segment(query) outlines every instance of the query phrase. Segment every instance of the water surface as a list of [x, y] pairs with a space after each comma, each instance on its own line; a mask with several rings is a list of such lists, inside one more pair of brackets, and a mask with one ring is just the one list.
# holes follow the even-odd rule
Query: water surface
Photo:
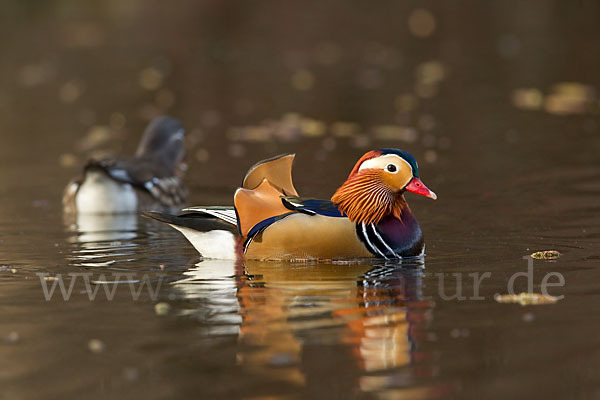
[[[104, 3], [9, 1], [0, 6], [0, 40], [7, 55], [0, 64], [0, 363], [0, 398], [164, 398], [411, 398], [594, 398], [598, 396], [600, 275], [597, 269], [600, 256], [600, 145], [597, 91], [600, 85], [598, 5], [591, 2], [468, 2], [460, 6], [385, 1], [376, 7], [343, 2], [277, 5], [262, 3], [233, 6], [214, 1], [168, 5], [160, 2], [110, 1]], [[132, 151], [147, 120], [162, 112], [181, 118], [188, 130], [190, 204], [227, 204], [248, 167], [260, 159], [286, 152], [297, 152], [294, 179], [300, 194], [327, 198], [339, 186], [362, 153], [377, 147], [400, 147], [413, 153], [419, 162], [422, 180], [440, 196], [436, 202], [409, 194], [407, 198], [425, 233], [428, 253], [423, 262], [276, 263], [203, 261], [181, 235], [162, 224], [135, 216], [69, 219], [62, 216], [61, 191], [88, 156]], [[522, 256], [551, 248], [563, 253], [558, 260], [534, 261], [533, 291], [539, 293], [546, 273], [561, 274], [566, 284], [549, 288], [550, 294], [565, 297], [554, 304], [538, 306], [496, 303], [493, 295], [506, 293], [509, 279], [529, 266]], [[43, 288], [57, 284], [56, 275], [74, 287], [67, 302], [58, 288], [47, 302]], [[527, 279], [518, 278], [516, 291], [527, 291]], [[488, 273], [478, 286], [473, 282]]]

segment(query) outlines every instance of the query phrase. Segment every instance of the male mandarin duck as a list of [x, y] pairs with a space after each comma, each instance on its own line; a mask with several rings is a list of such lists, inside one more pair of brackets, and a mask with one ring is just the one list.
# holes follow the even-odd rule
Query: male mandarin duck
[[407, 151], [386, 148], [369, 152], [359, 159], [347, 179], [332, 196], [330, 201], [300, 198], [292, 182], [291, 171], [294, 155], [284, 155], [259, 162], [250, 169], [234, 196], [234, 207], [193, 207], [184, 209], [177, 215], [149, 212], [144, 215], [167, 223], [181, 232], [205, 258], [272, 260], [334, 259], [376, 257], [387, 259], [418, 256], [425, 252], [422, 232], [403, 195], [407, 191], [435, 199], [436, 195], [421, 182], [416, 161]]
[[181, 181], [185, 166], [182, 161], [184, 156], [184, 129], [180, 122], [175, 119], [167, 117], [157, 117], [149, 124], [145, 131], [134, 157], [113, 157], [88, 161], [81, 174], [68, 184], [63, 194], [63, 205], [66, 213], [103, 214], [132, 213], [161, 206], [172, 207], [180, 206], [185, 200], [186, 190]]

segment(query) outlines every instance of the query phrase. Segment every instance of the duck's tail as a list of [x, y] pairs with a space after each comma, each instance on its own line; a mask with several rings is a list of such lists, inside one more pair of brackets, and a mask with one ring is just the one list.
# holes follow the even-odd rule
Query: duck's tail
[[175, 215], [152, 211], [144, 212], [142, 215], [168, 224], [183, 234], [186, 238], [204, 258], [214, 259], [235, 260], [240, 257], [239, 237], [236, 225], [196, 208], [195, 212], [185, 208], [179, 215]]

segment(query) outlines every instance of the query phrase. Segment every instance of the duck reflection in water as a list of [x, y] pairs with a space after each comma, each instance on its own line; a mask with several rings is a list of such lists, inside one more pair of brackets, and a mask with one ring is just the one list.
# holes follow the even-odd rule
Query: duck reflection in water
[[118, 260], [122, 261], [134, 259], [135, 251], [138, 246], [135, 240], [138, 235], [138, 216], [134, 214], [90, 214], [81, 213], [77, 214], [64, 214], [64, 222], [66, 231], [70, 234], [68, 241], [75, 245], [72, 249], [71, 261], [74, 261], [77, 265], [85, 267], [105, 267], [113, 265]]
[[419, 385], [419, 381], [433, 376], [433, 368], [429, 367], [428, 355], [420, 349], [431, 314], [432, 303], [424, 300], [421, 291], [423, 269], [422, 258], [410, 265], [356, 262], [303, 264], [217, 261], [208, 260], [198, 263], [194, 269], [185, 272], [186, 278], [173, 284], [186, 297], [207, 300], [209, 304], [186, 313], [201, 313], [201, 319], [215, 325], [206, 334], [238, 334], [237, 363], [249, 374], [268, 378], [270, 382], [290, 385], [308, 394], [323, 394], [324, 388], [334, 391], [337, 397], [350, 396], [359, 392], [384, 392], [390, 395], [409, 395], [413, 398], [426, 398], [433, 395], [432, 388]]

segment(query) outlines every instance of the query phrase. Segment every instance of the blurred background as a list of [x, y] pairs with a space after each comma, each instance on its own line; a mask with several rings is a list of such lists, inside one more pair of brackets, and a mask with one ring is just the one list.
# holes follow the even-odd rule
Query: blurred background
[[[377, 398], [597, 398], [600, 366], [597, 311], [600, 304], [598, 197], [600, 193], [600, 2], [590, 0], [346, 1], [167, 1], [150, 0], [58, 1], [4, 0], [0, 2], [0, 356], [0, 399], [27, 398], [141, 398]], [[440, 196], [436, 202], [408, 194], [407, 199], [422, 226], [427, 242], [427, 268], [380, 264], [246, 265], [204, 261], [178, 233], [158, 223], [128, 215], [110, 229], [86, 232], [83, 226], [62, 222], [61, 190], [89, 158], [112, 154], [133, 154], [147, 122], [163, 113], [180, 119], [186, 128], [189, 204], [229, 204], [248, 167], [260, 159], [287, 152], [297, 153], [293, 178], [300, 195], [329, 198], [361, 155], [374, 148], [395, 147], [410, 151], [419, 162], [421, 179]], [[121, 272], [168, 278], [157, 302], [146, 295], [134, 303], [125, 285], [118, 285], [116, 300], [89, 301], [81, 281], [72, 300], [44, 301], [37, 273], [66, 274], [74, 272], [110, 275]], [[539, 249], [561, 252], [559, 260], [536, 261], [536, 293], [544, 272], [561, 272], [567, 284], [550, 293], [566, 297], [553, 305], [524, 307], [494, 302], [494, 293], [505, 293], [509, 276], [526, 269], [524, 257]], [[474, 290], [468, 273], [491, 272], [480, 288], [485, 301], [448, 301], [439, 294], [456, 292], [455, 274], [463, 274], [465, 291]]]
[[[146, 123], [156, 115], [167, 114], [182, 120], [186, 128], [193, 202], [203, 201], [199, 189], [237, 186], [247, 167], [263, 157], [285, 152], [298, 152], [296, 173], [299, 187], [324, 195], [331, 193], [360, 155], [370, 149], [383, 146], [403, 148], [413, 152], [422, 165], [425, 182], [453, 178], [445, 173], [455, 155], [460, 154], [460, 170], [470, 174], [485, 168], [491, 174], [516, 162], [531, 168], [549, 155], [587, 163], [598, 151], [598, 97], [600, 58], [598, 50], [600, 4], [593, 1], [470, 1], [464, 2], [382, 1], [375, 5], [357, 2], [257, 2], [237, 4], [219, 1], [181, 1], [176, 4], [130, 0], [89, 3], [74, 1], [4, 1], [0, 7], [0, 26], [3, 55], [0, 64], [0, 162], [3, 178], [35, 185], [66, 183], [88, 157], [111, 153], [133, 153]], [[25, 169], [10, 166], [31, 168], [31, 163], [41, 167], [23, 181]], [[331, 175], [316, 173], [326, 166], [334, 169]]]

